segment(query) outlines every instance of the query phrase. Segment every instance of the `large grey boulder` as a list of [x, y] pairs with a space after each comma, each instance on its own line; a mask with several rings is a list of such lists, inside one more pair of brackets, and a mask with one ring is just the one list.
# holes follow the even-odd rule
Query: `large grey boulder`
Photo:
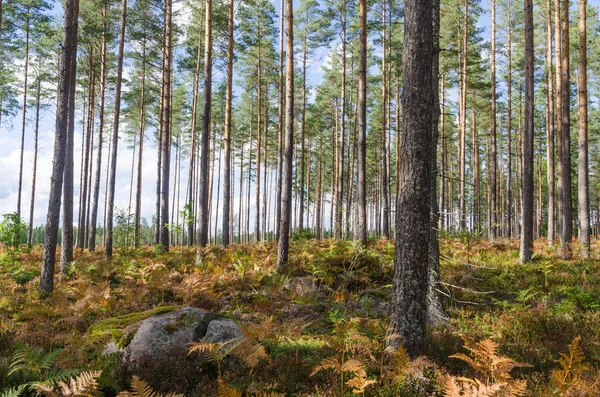
[[233, 320], [225, 319], [216, 314], [197, 308], [186, 306], [178, 310], [149, 317], [141, 322], [133, 338], [127, 348], [130, 362], [137, 362], [142, 359], [149, 358], [168, 359], [185, 356], [190, 344], [195, 341], [204, 340], [208, 342], [224, 342], [229, 340], [244, 337], [241, 329]]

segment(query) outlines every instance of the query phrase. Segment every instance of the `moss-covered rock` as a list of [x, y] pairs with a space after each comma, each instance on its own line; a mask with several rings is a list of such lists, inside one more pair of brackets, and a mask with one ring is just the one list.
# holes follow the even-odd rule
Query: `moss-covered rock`
[[119, 346], [123, 347], [128, 345], [136, 331], [142, 321], [152, 316], [171, 312], [178, 309], [180, 306], [161, 306], [153, 309], [141, 312], [136, 312], [109, 318], [96, 322], [89, 327], [84, 338], [86, 342], [92, 345], [101, 344], [111, 339]]

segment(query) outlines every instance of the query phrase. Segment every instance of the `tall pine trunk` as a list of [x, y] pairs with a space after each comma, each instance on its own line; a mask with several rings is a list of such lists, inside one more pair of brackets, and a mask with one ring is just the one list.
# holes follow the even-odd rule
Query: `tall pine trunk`
[[488, 205], [488, 237], [491, 242], [497, 237], [497, 144], [497, 124], [496, 71], [496, 1], [492, 0], [492, 25], [491, 48], [491, 113], [490, 117], [491, 123], [490, 137], [491, 155], [489, 170], [488, 181], [489, 200]]
[[524, 5], [525, 39], [525, 98], [524, 121], [523, 137], [522, 190], [522, 225], [520, 251], [520, 259], [522, 263], [529, 262], [531, 259], [533, 251], [533, 228], [534, 194], [534, 142], [533, 138], [534, 134], [534, 55], [533, 0], [525, 0]]
[[403, 109], [403, 134], [400, 152], [402, 159], [400, 171], [400, 190], [397, 202], [398, 222], [396, 236], [395, 268], [390, 309], [390, 331], [400, 337], [386, 341], [390, 345], [396, 347], [401, 343], [410, 357], [416, 357], [422, 353], [425, 343], [425, 333], [427, 314], [427, 300], [428, 270], [431, 221], [430, 211], [431, 207], [431, 157], [422, 153], [431, 153], [433, 124], [432, 120], [434, 101], [432, 78], [433, 43], [432, 24], [432, 11], [433, 5], [431, 0], [406, 0], [405, 5], [405, 26], [403, 56], [404, 66]]
[[225, 148], [224, 169], [224, 195], [223, 216], [222, 239], [222, 246], [227, 247], [230, 243], [230, 227], [231, 195], [232, 184], [231, 181], [232, 176], [231, 163], [231, 144], [232, 118], [232, 88], [233, 66], [233, 47], [234, 43], [233, 39], [234, 31], [234, 0], [229, 0], [228, 9], [227, 61], [226, 78], [225, 133], [224, 144]]
[[284, 58], [284, 24], [285, 20], [284, 1], [280, 1], [280, 25], [279, 48], [279, 63], [278, 106], [278, 134], [277, 169], [276, 204], [276, 215], [275, 219], [276, 229], [275, 233], [277, 241], [279, 238], [279, 229], [281, 218], [281, 211], [283, 167], [284, 139], [284, 76], [283, 72]]
[[589, 213], [590, 209], [589, 186], [588, 142], [587, 85], [587, 27], [586, 14], [587, 0], [579, 0], [579, 65], [578, 88], [578, 211], [580, 248], [582, 257], [587, 258], [590, 256], [590, 224]]
[[388, 126], [387, 111], [387, 87], [386, 52], [386, 43], [387, 39], [386, 26], [386, 0], [382, 0], [382, 30], [382, 64], [381, 68], [382, 80], [382, 121], [381, 144], [381, 160], [382, 168], [381, 179], [383, 199], [383, 218], [382, 233], [385, 238], [390, 238], [390, 211], [389, 182], [388, 168], [387, 137]]
[[165, 44], [163, 62], [163, 96], [161, 132], [160, 151], [161, 158], [160, 162], [161, 166], [160, 177], [160, 223], [158, 224], [159, 236], [159, 243], [163, 251], [169, 251], [169, 196], [170, 174], [171, 131], [172, 113], [172, 58], [173, 54], [172, 43], [172, 0], [165, 1]]
[[546, 0], [547, 14], [547, 51], [546, 55], [547, 69], [546, 73], [547, 95], [547, 107], [548, 111], [547, 116], [547, 194], [548, 198], [547, 213], [548, 224], [547, 229], [547, 237], [548, 245], [552, 245], [554, 240], [555, 232], [555, 161], [554, 157], [555, 153], [554, 145], [555, 137], [555, 123], [554, 116], [555, 112], [554, 103], [555, 94], [554, 89], [554, 82], [552, 73], [553, 65], [552, 42], [552, 13], [550, 0]]
[[436, 325], [448, 322], [442, 306], [441, 297], [439, 291], [440, 277], [440, 258], [438, 234], [440, 213], [438, 204], [437, 187], [438, 177], [439, 171], [437, 166], [438, 162], [437, 150], [438, 146], [440, 122], [440, 115], [441, 111], [439, 94], [440, 90], [439, 72], [440, 34], [440, 0], [432, 0], [432, 26], [433, 46], [432, 71], [433, 105], [431, 109], [432, 116], [431, 143], [430, 151], [431, 171], [431, 175], [429, 182], [431, 206], [430, 211], [431, 215], [430, 228], [429, 254], [428, 255], [429, 261], [428, 268], [429, 266], [427, 297], [427, 323]]
[[560, 138], [562, 149], [560, 155], [560, 162], [562, 166], [559, 172], [559, 178], [562, 182], [559, 187], [559, 199], [562, 204], [562, 209], [560, 212], [560, 229], [561, 257], [566, 260], [571, 259], [572, 221], [571, 175], [570, 136], [570, 80], [569, 57], [569, 0], [562, 0], [562, 7], [561, 11], [562, 15], [561, 26], [562, 31], [561, 40], [561, 109], [562, 127], [560, 133]]
[[342, 224], [343, 210], [344, 184], [344, 153], [345, 146], [344, 141], [346, 126], [345, 120], [346, 106], [347, 54], [347, 29], [346, 2], [344, 0], [342, 6], [342, 14], [341, 18], [342, 32], [342, 49], [341, 94], [341, 102], [340, 131], [338, 139], [338, 153], [336, 198], [335, 219], [335, 238], [339, 239], [343, 238]]
[[[200, 70], [202, 57], [201, 46], [202, 48], [202, 36], [199, 35], [196, 60], [196, 65], [194, 73], [194, 78], [192, 90], [192, 100], [191, 127], [190, 134], [191, 140], [190, 157], [188, 181], [187, 203], [190, 208], [191, 209], [194, 204], [193, 200], [194, 184], [196, 177], [195, 173], [197, 137], [197, 113]], [[194, 222], [191, 218], [190, 220], [186, 220], [187, 224], [188, 240], [187, 242], [190, 247], [194, 241]], [[203, 26], [201, 22], [199, 26]]]
[[117, 152], [118, 146], [118, 139], [120, 116], [121, 87], [122, 83], [123, 64], [124, 52], [125, 33], [127, 10], [127, 0], [123, 0], [121, 7], [121, 21], [119, 39], [119, 46], [117, 64], [117, 75], [115, 97], [115, 105], [113, 123], [113, 132], [111, 144], [110, 173], [108, 191], [106, 229], [106, 244], [105, 257], [111, 260], [113, 251], [113, 220], [116, 183]]
[[286, 36], [286, 100], [285, 136], [282, 141], [285, 146], [282, 168], [282, 179], [280, 179], [282, 196], [281, 203], [281, 219], [279, 227], [277, 264], [276, 271], [281, 274], [286, 271], [288, 264], [289, 238], [292, 203], [292, 169], [294, 141], [294, 71], [293, 50], [294, 46], [293, 35], [293, 0], [285, 0]]
[[146, 77], [146, 42], [144, 39], [142, 50], [142, 60], [141, 83], [140, 106], [139, 138], [138, 160], [137, 169], [135, 206], [134, 225], [134, 247], [139, 247], [141, 239], [140, 227], [141, 217], [142, 182], [142, 173], [143, 145], [144, 141], [145, 125]]
[[25, 138], [26, 120], [27, 99], [28, 89], [28, 80], [29, 58], [30, 27], [30, 6], [27, 5], [26, 29], [25, 52], [24, 79], [23, 94], [22, 117], [21, 145], [20, 152], [19, 179], [18, 187], [17, 210], [18, 215], [21, 216], [21, 203], [22, 191], [23, 171], [24, 149]]
[[61, 197], [65, 164], [65, 155], [69, 130], [71, 88], [75, 83], [77, 47], [77, 39], [79, 4], [78, 0], [67, 0], [65, 6], [60, 63], [61, 63], [56, 126], [53, 163], [47, 215], [39, 290], [45, 293], [52, 293], [54, 286], [54, 273], [55, 269], [57, 237], [61, 204]]
[[35, 200], [37, 169], [38, 147], [39, 129], [40, 113], [41, 85], [41, 78], [42, 77], [38, 76], [36, 92], [36, 113], [35, 117], [34, 138], [34, 151], [33, 164], [32, 183], [32, 187], [30, 205], [30, 212], [28, 234], [28, 243], [29, 245], [33, 244], [33, 224]]
[[198, 248], [197, 262], [200, 262], [202, 258], [202, 248], [206, 246], [208, 239], [209, 211], [208, 205], [209, 201], [209, 182], [208, 178], [209, 174], [209, 161], [208, 163], [210, 148], [209, 144], [210, 138], [211, 116], [212, 86], [212, 0], [206, 0], [205, 11], [205, 43], [204, 66], [204, 97], [203, 108], [202, 131], [200, 148], [202, 155], [200, 167], [199, 219]]
[[89, 78], [88, 93], [87, 126], [85, 140], [85, 144], [84, 157], [81, 168], [82, 182], [79, 207], [78, 230], [76, 245], [78, 249], [83, 249], [85, 244], [87, 230], [86, 229], [86, 222], [88, 187], [88, 178], [90, 163], [90, 159], [91, 143], [94, 124], [95, 85], [95, 78], [93, 56], [93, 50], [91, 47], [88, 54], [89, 60], [89, 65], [88, 80]]
[[367, 9], [366, 0], [359, 0], [359, 13], [360, 25], [359, 34], [359, 69], [358, 92], [357, 107], [358, 105], [358, 167], [357, 190], [357, 215], [356, 234], [355, 239], [360, 242], [363, 246], [367, 246], [367, 215], [366, 206], [367, 202], [366, 179], [366, 141], [367, 119], [366, 109], [367, 101], [367, 39], [366, 41], [367, 31], [366, 23], [367, 17]]
[[104, 125], [105, 97], [106, 85], [107, 51], [107, 40], [106, 36], [108, 28], [106, 20], [107, 6], [105, 5], [102, 12], [103, 21], [103, 26], [101, 50], [100, 93], [98, 137], [98, 148], [92, 200], [92, 207], [90, 225], [90, 235], [88, 247], [88, 251], [95, 251], [98, 208], [102, 160], [103, 135]]

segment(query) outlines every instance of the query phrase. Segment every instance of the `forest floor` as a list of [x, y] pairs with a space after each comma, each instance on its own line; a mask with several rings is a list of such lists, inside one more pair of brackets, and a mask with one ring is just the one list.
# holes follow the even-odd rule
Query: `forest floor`
[[[131, 339], [132, 324], [154, 313], [172, 310], [175, 306], [189, 305], [213, 311], [238, 321], [263, 352], [258, 365], [221, 354], [218, 365], [197, 354], [154, 370], [140, 369], [136, 374], [158, 392], [176, 392], [188, 396], [244, 395], [249, 396], [348, 396], [357, 394], [369, 396], [474, 395], [530, 395], [600, 395], [600, 263], [597, 259], [561, 261], [555, 248], [548, 248], [543, 240], [536, 241], [533, 262], [519, 265], [517, 241], [500, 240], [494, 243], [468, 237], [441, 240], [441, 288], [450, 323], [429, 330], [426, 357], [410, 362], [402, 351], [393, 354], [385, 351], [385, 336], [393, 270], [394, 242], [374, 239], [366, 250], [349, 241], [292, 239], [290, 250], [290, 273], [283, 275], [275, 274], [276, 243], [207, 248], [202, 267], [195, 266], [195, 249], [174, 246], [169, 253], [154, 252], [153, 248], [118, 249], [112, 262], [105, 262], [102, 252], [78, 252], [69, 272], [51, 296], [41, 296], [37, 290], [42, 247], [15, 253], [3, 251], [0, 266], [0, 396], [35, 394], [20, 385], [44, 382], [55, 385], [82, 371], [102, 370], [96, 388], [111, 396], [131, 387], [132, 375], [116, 355], [100, 355], [109, 340], [124, 345]], [[306, 292], [283, 287], [297, 276], [313, 280], [317, 290]], [[600, 245], [595, 241], [591, 252], [597, 256]]]

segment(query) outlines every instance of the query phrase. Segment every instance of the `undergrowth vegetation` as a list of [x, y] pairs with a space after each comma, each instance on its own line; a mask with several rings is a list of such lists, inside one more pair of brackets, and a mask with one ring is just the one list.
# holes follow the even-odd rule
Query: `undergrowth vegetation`
[[[428, 331], [427, 355], [411, 361], [403, 351], [385, 348], [387, 313], [392, 281], [394, 245], [390, 240], [374, 240], [366, 250], [352, 242], [298, 238], [291, 241], [289, 273], [283, 276], [275, 274], [276, 244], [270, 243], [206, 248], [202, 267], [195, 266], [195, 250], [180, 246], [165, 254], [149, 248], [120, 250], [111, 262], [104, 261], [103, 252], [79, 252], [52, 296], [43, 296], [37, 291], [41, 246], [0, 257], [0, 396], [52, 395], [165, 396], [506, 396], [597, 396], [600, 384], [600, 267], [595, 260], [564, 262], [541, 241], [536, 243], [533, 263], [520, 266], [515, 241], [489, 242], [470, 238], [443, 239], [441, 243], [442, 292], [450, 323]], [[152, 315], [171, 311], [185, 305], [203, 308], [238, 321], [246, 338], [228, 343], [200, 343], [192, 345], [186, 359], [169, 368], [129, 371], [118, 354], [101, 354], [110, 342], [122, 347], [128, 345], [140, 321]], [[316, 290], [306, 294], [285, 286], [298, 276], [313, 281]]]

